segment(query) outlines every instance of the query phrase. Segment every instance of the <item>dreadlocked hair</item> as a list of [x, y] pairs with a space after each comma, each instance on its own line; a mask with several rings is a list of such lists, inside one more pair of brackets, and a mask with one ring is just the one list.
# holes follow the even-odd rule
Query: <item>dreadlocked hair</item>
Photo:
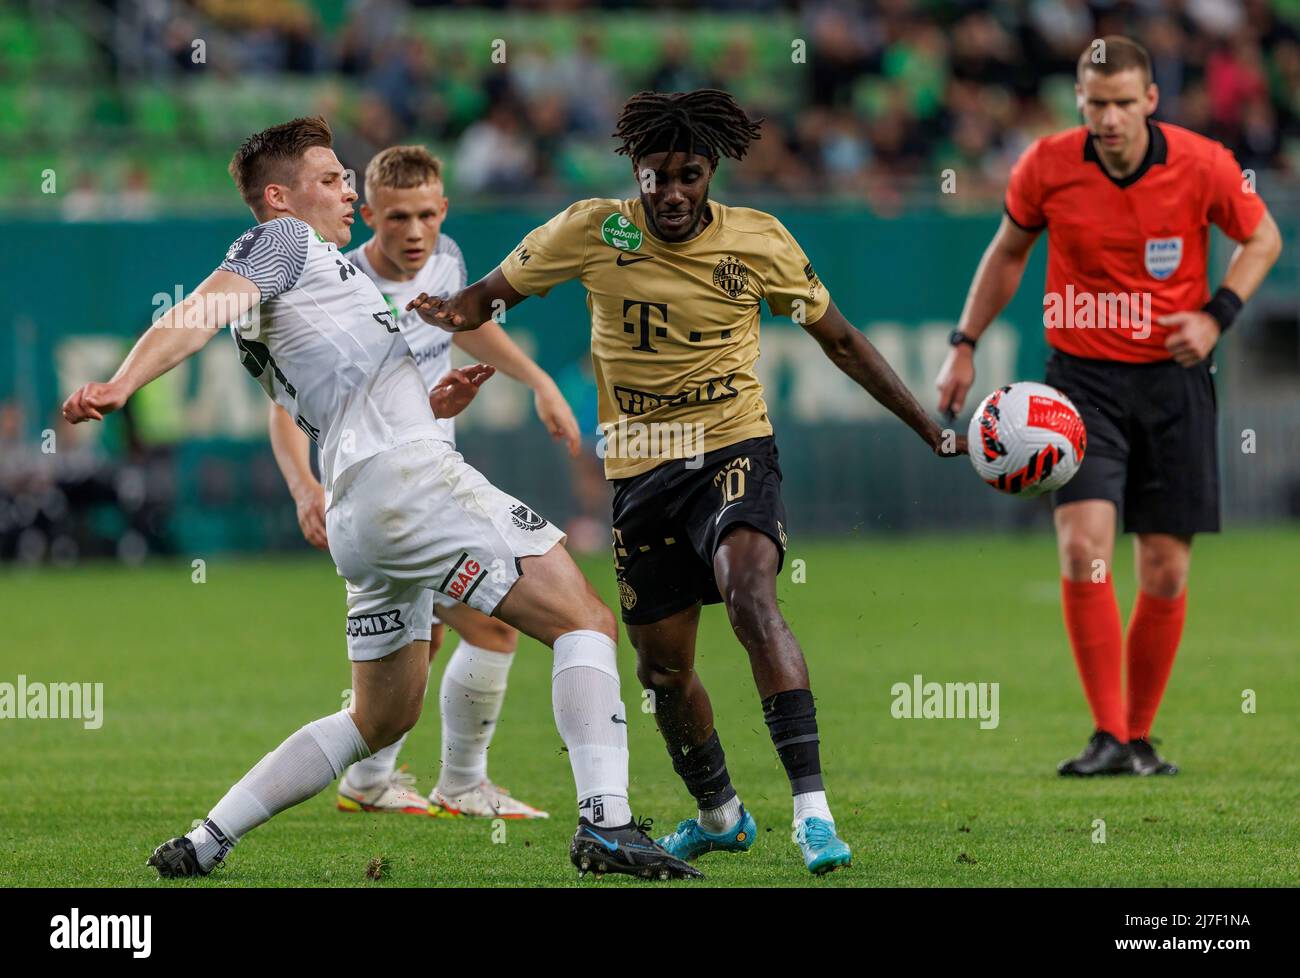
[[636, 160], [652, 151], [651, 146], [663, 143], [666, 132], [668, 145], [675, 145], [682, 135], [712, 148], [715, 164], [719, 153], [735, 160], [743, 159], [752, 141], [758, 139], [762, 119], [751, 120], [730, 93], [715, 89], [700, 89], [691, 92], [667, 93], [644, 91], [631, 97], [622, 110], [613, 136], [623, 141], [616, 152]]

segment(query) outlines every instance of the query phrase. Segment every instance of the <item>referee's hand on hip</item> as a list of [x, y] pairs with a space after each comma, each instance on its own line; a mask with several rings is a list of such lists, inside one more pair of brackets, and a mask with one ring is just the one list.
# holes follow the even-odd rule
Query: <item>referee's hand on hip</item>
[[1202, 311], [1189, 311], [1169, 314], [1157, 318], [1157, 323], [1170, 328], [1170, 332], [1165, 341], [1165, 346], [1170, 352], [1175, 362], [1184, 367], [1195, 366], [1209, 356], [1218, 341], [1221, 332], [1218, 322], [1209, 314]]

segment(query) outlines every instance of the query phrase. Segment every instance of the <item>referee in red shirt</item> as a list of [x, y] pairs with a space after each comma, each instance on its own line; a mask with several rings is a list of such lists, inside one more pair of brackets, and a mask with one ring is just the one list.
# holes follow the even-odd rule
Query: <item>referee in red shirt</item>
[[[1096, 729], [1084, 752], [1059, 766], [1061, 775], [1174, 774], [1178, 769], [1158, 756], [1148, 738], [1182, 635], [1192, 536], [1220, 529], [1215, 395], [1209, 360], [1216, 344], [1274, 264], [1282, 247], [1277, 225], [1225, 146], [1176, 126], [1151, 121], [1159, 100], [1147, 52], [1131, 39], [1111, 35], [1095, 43], [1078, 61], [1076, 95], [1085, 125], [1035, 141], [1012, 169], [1002, 223], [979, 265], [937, 381], [940, 411], [960, 412], [975, 378], [973, 351], [981, 335], [1017, 291], [1031, 249], [1042, 230], [1050, 236], [1043, 318], [1051, 351], [1045, 380], [1071, 397], [1087, 427], [1087, 453], [1078, 474], [1053, 498], [1065, 624]], [[1122, 514], [1125, 532], [1134, 534], [1139, 594], [1124, 635], [1110, 574], [1118, 514]], [[1220, 287], [1210, 296], [1207, 266], [1210, 223], [1238, 243]]]

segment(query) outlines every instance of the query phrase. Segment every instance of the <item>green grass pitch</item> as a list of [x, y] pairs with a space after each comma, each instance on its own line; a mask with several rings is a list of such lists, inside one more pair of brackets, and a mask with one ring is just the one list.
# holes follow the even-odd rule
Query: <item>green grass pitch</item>
[[[748, 856], [714, 854], [699, 861], [711, 885], [927, 886], [1294, 885], [1299, 882], [1295, 731], [1300, 706], [1294, 562], [1300, 531], [1241, 530], [1197, 541], [1185, 639], [1155, 732], [1183, 770], [1177, 778], [1063, 780], [1054, 765], [1083, 746], [1091, 727], [1060, 620], [1053, 542], [1047, 536], [923, 538], [846, 537], [835, 543], [794, 542], [780, 588], [785, 611], [810, 660], [829, 794], [841, 833], [855, 849], [855, 866], [816, 882], [806, 872], [791, 841], [788, 788], [763, 724], [747, 662], [718, 607], [705, 612], [698, 656], [736, 785], [759, 823], [759, 840]], [[566, 857], [575, 818], [571, 775], [550, 715], [548, 652], [526, 640], [520, 650], [489, 764], [493, 777], [554, 817], [542, 823], [492, 822], [339, 813], [331, 789], [252, 832], [212, 878], [161, 884], [143, 862], [155, 845], [189, 828], [251, 764], [301, 724], [338, 709], [349, 681], [343, 637], [344, 591], [325, 556], [279, 560], [209, 559], [206, 583], [192, 584], [189, 562], [0, 574], [6, 609], [0, 680], [104, 682], [105, 723], [93, 732], [74, 720], [0, 720], [0, 879], [5, 885], [208, 886], [644, 886], [616, 877], [578, 881]], [[619, 646], [630, 735], [633, 809], [665, 830], [694, 811], [642, 703], [626, 638]], [[1000, 725], [985, 731], [973, 720], [892, 718], [890, 686], [918, 673], [928, 681], [1000, 682]], [[446, 649], [436, 663], [424, 716], [407, 741], [404, 757], [427, 793], [436, 773], [437, 683]], [[1134, 587], [1127, 540], [1120, 541], [1116, 578], [1126, 620]], [[608, 601], [616, 602], [609, 557], [591, 557], [582, 564]], [[366, 868], [377, 856], [386, 862], [381, 880], [367, 879]], [[791, 582], [794, 560], [805, 560], [806, 583]], [[1257, 712], [1242, 712], [1246, 690], [1254, 690]]]

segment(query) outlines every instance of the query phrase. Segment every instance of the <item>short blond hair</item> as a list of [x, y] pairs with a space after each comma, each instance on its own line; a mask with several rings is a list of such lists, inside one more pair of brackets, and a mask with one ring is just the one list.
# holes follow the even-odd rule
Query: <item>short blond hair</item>
[[427, 183], [440, 182], [442, 178], [442, 162], [424, 147], [417, 145], [399, 145], [389, 147], [377, 154], [368, 164], [364, 177], [368, 197], [372, 189], [382, 188], [405, 189], [421, 186]]

